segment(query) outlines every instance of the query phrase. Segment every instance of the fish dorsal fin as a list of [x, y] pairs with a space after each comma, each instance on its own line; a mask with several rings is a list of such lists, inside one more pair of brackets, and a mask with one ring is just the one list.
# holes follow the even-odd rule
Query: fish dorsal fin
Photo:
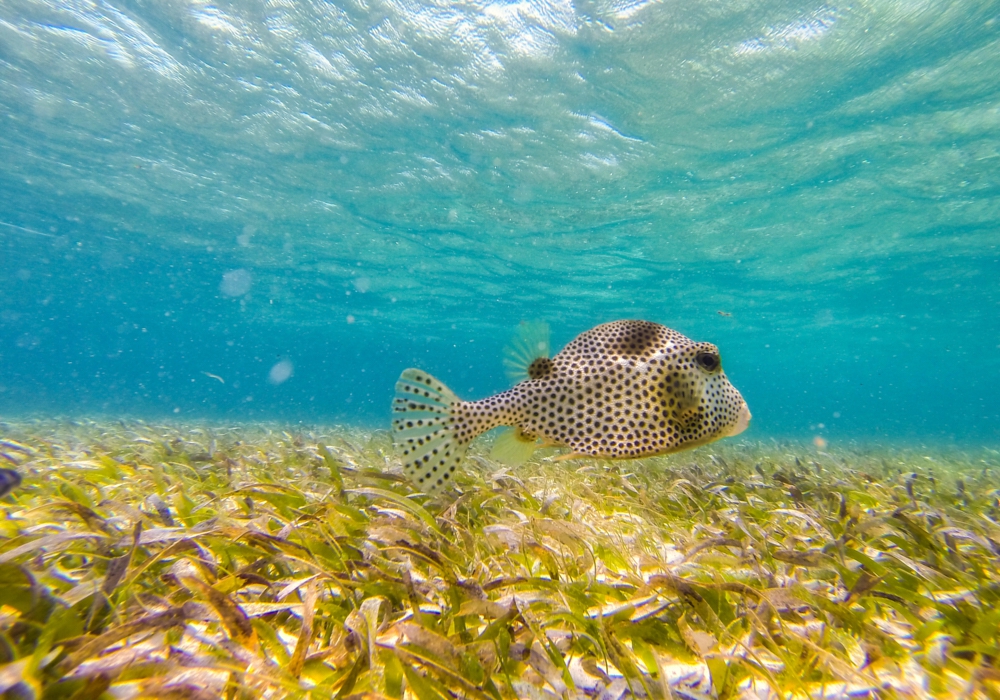
[[547, 373], [551, 366], [549, 359], [550, 352], [549, 325], [543, 321], [522, 321], [510, 343], [503, 351], [503, 361], [508, 377], [516, 384], [530, 378], [537, 378]]

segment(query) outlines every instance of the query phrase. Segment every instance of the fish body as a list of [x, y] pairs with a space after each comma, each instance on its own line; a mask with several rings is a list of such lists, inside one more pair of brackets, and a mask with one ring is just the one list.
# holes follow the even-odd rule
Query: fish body
[[499, 438], [493, 454], [508, 463], [522, 461], [540, 446], [568, 447], [572, 456], [624, 459], [668, 454], [740, 433], [746, 428], [751, 415], [744, 399], [723, 373], [718, 348], [710, 343], [696, 342], [669, 328], [648, 321], [626, 320], [603, 324], [579, 335], [554, 357], [536, 357], [526, 366], [528, 377], [509, 390], [478, 401], [462, 401], [431, 375], [416, 369], [405, 370], [397, 383], [393, 425], [395, 443], [407, 474], [422, 491], [433, 492], [447, 486], [470, 442], [477, 436], [501, 425], [515, 428]]

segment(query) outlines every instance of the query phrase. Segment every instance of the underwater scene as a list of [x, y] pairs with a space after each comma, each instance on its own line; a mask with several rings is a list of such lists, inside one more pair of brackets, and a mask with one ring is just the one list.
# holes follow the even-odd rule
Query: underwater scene
[[576, 0], [345, 0], [0, 0], [0, 696], [19, 699], [640, 700], [1000, 697], [1000, 4], [994, 0]]

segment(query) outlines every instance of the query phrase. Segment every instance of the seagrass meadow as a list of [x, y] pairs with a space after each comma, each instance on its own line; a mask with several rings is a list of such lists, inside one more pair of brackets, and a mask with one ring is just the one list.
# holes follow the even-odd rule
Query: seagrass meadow
[[0, 689], [7, 698], [402, 698], [418, 700], [534, 698], [721, 698], [1000, 697], [1000, 522], [997, 451], [985, 449], [963, 453], [848, 447], [823, 451], [797, 444], [733, 442], [664, 458], [624, 462], [554, 462], [544, 455], [517, 469], [502, 469], [475, 451], [448, 496], [430, 500], [412, 491], [401, 477], [385, 431], [69, 422], [3, 424], [2, 457], [24, 482], [2, 500], [0, 555]]

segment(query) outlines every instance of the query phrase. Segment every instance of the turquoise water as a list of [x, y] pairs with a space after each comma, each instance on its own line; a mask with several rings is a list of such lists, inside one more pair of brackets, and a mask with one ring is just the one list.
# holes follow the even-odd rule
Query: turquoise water
[[783, 1], [370, 3], [5, 0], [0, 12], [0, 417], [88, 416], [387, 425], [393, 382], [407, 365], [432, 371], [464, 398], [480, 398], [506, 387], [500, 351], [520, 319], [547, 319], [557, 348], [583, 330], [616, 318], [648, 318], [720, 346], [725, 369], [754, 412], [748, 439], [822, 436], [832, 443], [865, 440], [991, 445], [1000, 433], [1000, 3], [885, 0], [862, 2]]

